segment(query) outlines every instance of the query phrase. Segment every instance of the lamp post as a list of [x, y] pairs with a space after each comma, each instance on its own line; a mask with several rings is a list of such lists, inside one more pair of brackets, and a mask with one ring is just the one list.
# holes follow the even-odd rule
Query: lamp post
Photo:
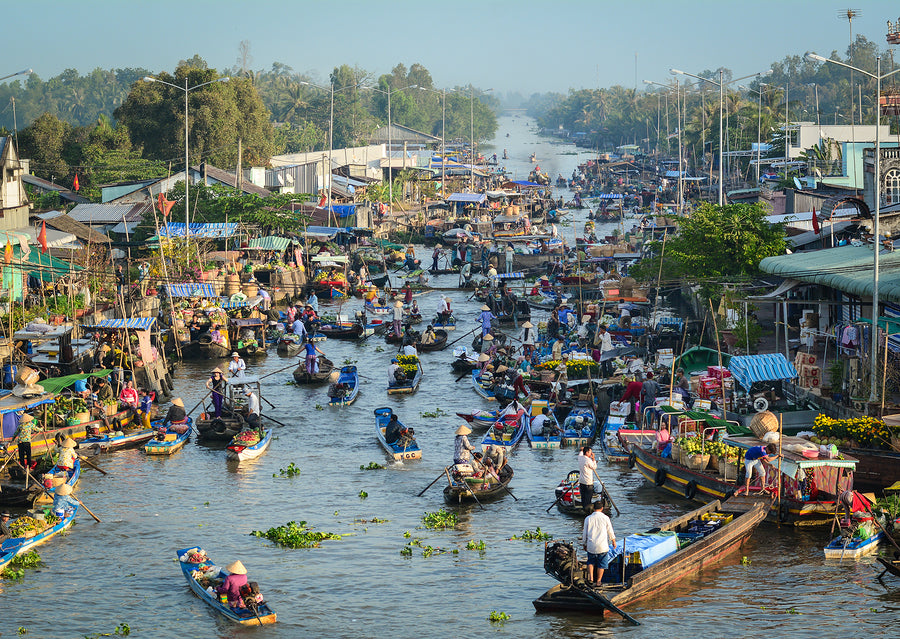
[[753, 77], [765, 76], [772, 73], [771, 68], [765, 71], [747, 75], [742, 77], [725, 82], [723, 78], [723, 69], [719, 68], [719, 83], [704, 77], [673, 68], [669, 71], [674, 75], [685, 75], [711, 84], [719, 88], [720, 105], [719, 114], [719, 177], [718, 200], [719, 207], [724, 204], [723, 177], [723, 125], [724, 103], [724, 89], [726, 85], [742, 80]]
[[[2, 81], [16, 76], [23, 75], [30, 75], [34, 70], [30, 68], [0, 77], [0, 81]], [[11, 98], [13, 109], [14, 124], [15, 142], [15, 149], [18, 154], [18, 133], [15, 115], [15, 97]]]
[[[470, 177], [470, 191], [474, 193], [474, 182], [475, 152], [474, 125], [474, 86], [470, 86], [470, 112], [471, 154]], [[490, 88], [481, 92], [486, 93], [491, 91], [494, 89]]]
[[[681, 101], [678, 77], [676, 78], [675, 85], [678, 123], [677, 127], [679, 154], [678, 187], [678, 208], [679, 214], [683, 214], [683, 201], [684, 197], [683, 182], [683, 154], [681, 137], [682, 125], [682, 111], [683, 105]], [[667, 85], [661, 83], [648, 80], [643, 80], [644, 84], [651, 85], [656, 85], [667, 89], [672, 88]]]
[[[389, 213], [392, 213], [392, 206], [393, 202], [392, 187], [393, 180], [392, 171], [392, 141], [391, 118], [391, 96], [395, 93], [412, 88], [418, 88], [418, 85], [409, 85], [401, 88], [386, 91], [373, 87], [364, 87], [381, 93], [386, 95], [388, 99], [388, 143], [389, 181]], [[405, 165], [405, 157], [404, 159], [404, 167]]]
[[190, 202], [189, 197], [189, 133], [188, 110], [188, 97], [190, 92], [208, 85], [220, 82], [228, 82], [231, 77], [224, 77], [213, 80], [190, 87], [188, 87], [188, 78], [185, 76], [184, 87], [150, 76], [146, 76], [142, 79], [147, 82], [153, 82], [160, 83], [184, 92], [185, 100], [185, 124], [184, 128], [185, 132], [184, 138], [185, 146], [185, 219], [186, 223], [185, 234], [185, 238], [189, 239]]
[[835, 64], [863, 74], [876, 80], [876, 121], [875, 144], [874, 179], [874, 198], [875, 210], [873, 220], [874, 252], [873, 271], [872, 316], [871, 353], [870, 391], [869, 402], [877, 401], [876, 383], [877, 377], [878, 342], [876, 338], [879, 310], [879, 270], [880, 230], [879, 226], [881, 189], [880, 180], [880, 106], [881, 81], [900, 72], [899, 68], [885, 74], [881, 75], [881, 56], [876, 56], [876, 70], [875, 74], [839, 61], [822, 57], [814, 53], [807, 53], [806, 58], [811, 61]]
[[420, 90], [436, 93], [440, 93], [442, 100], [442, 117], [441, 140], [441, 188], [442, 197], [446, 198], [445, 181], [445, 139], [446, 93], [446, 89], [443, 89], [439, 92], [433, 89], [423, 87], [419, 87]]
[[[759, 186], [760, 178], [761, 139], [761, 107], [762, 91], [761, 89], [755, 90], [743, 86], [739, 86], [749, 92], [756, 92], [758, 95], [758, 115], [757, 138], [757, 145], [756, 174], [757, 186]], [[759, 87], [769, 86], [767, 83], [760, 83]]]
[[[300, 81], [300, 85], [311, 86], [326, 91], [330, 91], [330, 111], [329, 144], [328, 165], [327, 169], [328, 175], [328, 220], [330, 221], [332, 213], [332, 191], [333, 135], [334, 109], [334, 95], [336, 91], [332, 82], [329, 89], [325, 87], [305, 81]], [[358, 84], [348, 85], [337, 90], [337, 92], [352, 88], [356, 88], [360, 85]], [[323, 171], [323, 179], [326, 178]]]

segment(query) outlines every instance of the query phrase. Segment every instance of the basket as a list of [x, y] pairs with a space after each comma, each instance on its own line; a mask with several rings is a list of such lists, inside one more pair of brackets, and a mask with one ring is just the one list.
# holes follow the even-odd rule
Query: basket
[[106, 416], [112, 416], [119, 412], [119, 408], [117, 404], [105, 404], [103, 408]]
[[733, 463], [729, 463], [723, 459], [719, 459], [718, 464], [718, 468], [719, 472], [726, 481], [735, 480], [737, 479], [738, 469], [737, 465]]
[[771, 411], [763, 411], [755, 415], [752, 419], [750, 424], [750, 428], [757, 437], [761, 439], [767, 432], [776, 432], [780, 429], [778, 419]]
[[709, 463], [710, 454], [689, 454], [684, 456], [684, 464], [688, 469], [696, 471], [701, 471], [705, 469]]

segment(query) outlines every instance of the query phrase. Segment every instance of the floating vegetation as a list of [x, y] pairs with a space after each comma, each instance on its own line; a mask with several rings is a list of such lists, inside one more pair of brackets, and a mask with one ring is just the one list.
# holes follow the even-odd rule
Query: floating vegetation
[[326, 532], [316, 532], [309, 529], [306, 521], [291, 521], [281, 526], [271, 528], [267, 531], [252, 531], [250, 535], [267, 539], [279, 545], [291, 548], [308, 548], [319, 547], [321, 541], [333, 539], [337, 540], [341, 539], [342, 535]]
[[360, 465], [360, 470], [379, 470], [387, 468], [385, 465], [381, 465], [375, 462], [371, 462], [367, 465]]
[[442, 508], [438, 511], [430, 513], [426, 512], [422, 518], [423, 525], [429, 529], [438, 529], [455, 528], [458, 523], [458, 514], [446, 511]]
[[36, 551], [32, 550], [31, 551], [15, 557], [9, 563], [0, 573], [0, 578], [12, 581], [17, 581], [22, 579], [25, 574], [25, 569], [32, 569], [38, 567], [42, 564], [42, 560]]
[[316, 404], [315, 406], [315, 410], [319, 411], [324, 410], [324, 407], [320, 404]]
[[433, 555], [440, 554], [458, 554], [459, 550], [439, 547], [423, 544], [421, 540], [417, 538], [409, 542], [401, 549], [400, 554], [403, 556], [412, 556], [414, 547], [417, 547], [421, 549], [423, 558], [427, 558]]
[[273, 473], [273, 477], [282, 477], [289, 478], [301, 474], [301, 469], [292, 462], [285, 468], [279, 469], [278, 473]]
[[420, 417], [425, 418], [437, 418], [450, 415], [448, 413], [439, 408], [435, 411], [430, 412], [428, 411], [420, 412]]
[[512, 540], [535, 541], [547, 541], [552, 539], [552, 535], [542, 531], [540, 527], [537, 527], [535, 531], [526, 530], [522, 535], [515, 535], [510, 538]]
[[368, 493], [365, 491], [361, 490], [358, 495], [360, 499], [365, 499], [368, 497]]
[[353, 520], [355, 523], [368, 524], [370, 523], [375, 524], [387, 523], [390, 520], [379, 518], [377, 516], [370, 519], [362, 519], [358, 518]]
[[500, 611], [492, 610], [489, 616], [488, 620], [493, 623], [502, 623], [511, 618], [510, 615], [504, 612]]
[[471, 540], [467, 543], [466, 548], [468, 550], [474, 550], [482, 552], [486, 550], [486, 543], [482, 540], [475, 541]]

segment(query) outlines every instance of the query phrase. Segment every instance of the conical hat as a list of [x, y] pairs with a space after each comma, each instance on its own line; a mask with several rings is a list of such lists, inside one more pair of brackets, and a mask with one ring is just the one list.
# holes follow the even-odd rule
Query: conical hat
[[472, 432], [470, 428], [466, 425], [464, 424], [458, 428], [455, 432], [456, 435], [467, 435], [471, 433]]
[[236, 560], [225, 568], [225, 570], [232, 574], [237, 574], [246, 575], [247, 571], [246, 569], [240, 560]]
[[486, 341], [491, 341], [495, 338], [490, 334], [486, 334], [482, 339]]
[[56, 493], [63, 496], [70, 495], [73, 491], [72, 487], [68, 484], [63, 484], [56, 489]]
[[66, 448], [73, 449], [77, 446], [76, 442], [72, 439], [73, 438], [67, 437], [62, 444], [62, 448]]
[[180, 397], [173, 400], [172, 399], [172, 404], [179, 407], [184, 408], [184, 404], [182, 399]]

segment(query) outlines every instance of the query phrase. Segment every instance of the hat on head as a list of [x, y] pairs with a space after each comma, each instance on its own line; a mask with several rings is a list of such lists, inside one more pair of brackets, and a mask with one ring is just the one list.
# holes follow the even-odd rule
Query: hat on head
[[533, 324], [529, 321], [527, 321], [522, 324], [523, 329], [524, 328], [533, 328]]
[[482, 339], [487, 341], [491, 341], [494, 340], [494, 336], [489, 333], [482, 338]]
[[471, 428], [464, 424], [460, 426], [459, 427], [455, 432], [456, 435], [467, 435], [471, 433]]
[[394, 305], [395, 307], [399, 307], [398, 308], [403, 306], [403, 304], [401, 301], [397, 300]]
[[30, 414], [26, 413], [24, 414], [23, 414], [19, 422], [20, 424], [27, 423], [28, 423], [34, 420], [34, 419]]
[[73, 490], [71, 485], [65, 483], [57, 487], [55, 492], [60, 495], [66, 496], [71, 494]]
[[75, 448], [77, 444], [76, 443], [71, 437], [67, 437], [63, 442], [62, 444], [62, 448], [66, 448], [73, 449]]
[[244, 393], [247, 396], [251, 395], [253, 392], [252, 388], [248, 386], [248, 387], [245, 388]]
[[478, 362], [485, 362], [490, 360], [490, 356], [485, 353], [484, 353], [479, 356]]
[[4, 517], [9, 518], [11, 517], [11, 514], [9, 512], [3, 511], [5, 512], [0, 513], [0, 517]]
[[508, 367], [504, 365], [500, 365], [496, 370], [497, 373], [502, 373], [507, 371], [508, 369], [509, 371]]
[[583, 324], [584, 323], [590, 321], [591, 317], [590, 315], [583, 315], [581, 320]]
[[232, 352], [231, 357], [239, 357], [239, 356], [238, 352]]
[[396, 358], [392, 358], [391, 361], [393, 363], [399, 363], [399, 360]]
[[490, 311], [490, 309], [487, 305], [483, 305], [480, 310], [485, 311]]
[[217, 367], [213, 369], [212, 373], [224, 374], [221, 368], [219, 367]]
[[176, 397], [176, 398], [172, 400], [172, 404], [179, 407], [184, 408], [184, 404], [183, 400], [179, 397]]
[[247, 571], [246, 569], [240, 560], [236, 560], [225, 568], [225, 570], [232, 574], [237, 574], [246, 575]]
[[436, 248], [442, 248], [442, 245], [439, 243], [435, 244]]

